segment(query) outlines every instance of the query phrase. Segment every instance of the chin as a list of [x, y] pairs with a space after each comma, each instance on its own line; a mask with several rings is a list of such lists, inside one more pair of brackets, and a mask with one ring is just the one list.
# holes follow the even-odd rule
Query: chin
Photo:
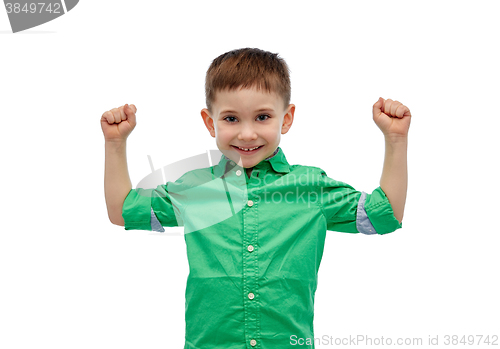
[[246, 163], [244, 162], [242, 167], [247, 168], [251, 168], [258, 164], [260, 162], [255, 162], [256, 161], [252, 162], [246, 162]]

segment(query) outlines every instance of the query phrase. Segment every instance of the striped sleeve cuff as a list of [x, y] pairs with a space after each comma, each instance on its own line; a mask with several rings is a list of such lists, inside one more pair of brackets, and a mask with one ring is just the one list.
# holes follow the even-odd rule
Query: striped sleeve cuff
[[163, 227], [157, 218], [154, 212], [153, 208], [151, 208], [151, 231], [160, 232], [165, 232], [164, 228]]
[[378, 234], [369, 219], [364, 206], [366, 200], [367, 194], [363, 191], [358, 202], [356, 222], [356, 226], [358, 231], [363, 234], [371, 235], [373, 234]]

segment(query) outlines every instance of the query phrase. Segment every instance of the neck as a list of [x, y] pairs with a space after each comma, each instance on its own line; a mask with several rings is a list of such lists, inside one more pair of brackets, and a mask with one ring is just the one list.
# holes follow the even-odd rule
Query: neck
[[249, 168], [247, 168], [246, 171], [248, 178], [250, 178], [252, 170], [253, 170], [253, 167]]

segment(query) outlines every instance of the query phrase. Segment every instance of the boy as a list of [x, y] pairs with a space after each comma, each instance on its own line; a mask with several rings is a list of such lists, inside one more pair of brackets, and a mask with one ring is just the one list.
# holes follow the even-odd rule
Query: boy
[[323, 251], [326, 230], [351, 233], [386, 234], [400, 228], [406, 199], [407, 175], [406, 159], [407, 137], [411, 114], [407, 107], [396, 101], [380, 99], [373, 105], [373, 119], [385, 136], [386, 153], [380, 186], [371, 194], [357, 191], [347, 184], [330, 179], [322, 169], [313, 166], [289, 165], [279, 144], [281, 135], [287, 133], [293, 122], [295, 107], [290, 101], [290, 82], [287, 64], [278, 55], [257, 49], [246, 48], [225, 53], [214, 60], [208, 70], [206, 78], [206, 107], [200, 115], [222, 154], [218, 165], [187, 172], [176, 181], [150, 189], [132, 189], [126, 163], [125, 142], [136, 123], [136, 106], [128, 105], [103, 113], [101, 123], [105, 138], [105, 195], [110, 221], [125, 228], [162, 231], [162, 226], [183, 226], [190, 270], [186, 288], [186, 335], [185, 348], [221, 349], [252, 348], [292, 348], [292, 338], [313, 338], [313, 314], [317, 275]]

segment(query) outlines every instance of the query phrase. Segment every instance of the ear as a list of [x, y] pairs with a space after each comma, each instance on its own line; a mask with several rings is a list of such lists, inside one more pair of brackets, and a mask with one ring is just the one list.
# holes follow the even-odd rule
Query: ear
[[213, 120], [207, 108], [205, 108], [201, 110], [201, 115], [204, 122], [211, 135], [211, 136], [215, 138], [215, 129]]
[[289, 130], [290, 129], [293, 122], [295, 109], [295, 105], [294, 104], [290, 104], [287, 108], [286, 112], [283, 118], [283, 121], [281, 130], [281, 134], [286, 134]]

